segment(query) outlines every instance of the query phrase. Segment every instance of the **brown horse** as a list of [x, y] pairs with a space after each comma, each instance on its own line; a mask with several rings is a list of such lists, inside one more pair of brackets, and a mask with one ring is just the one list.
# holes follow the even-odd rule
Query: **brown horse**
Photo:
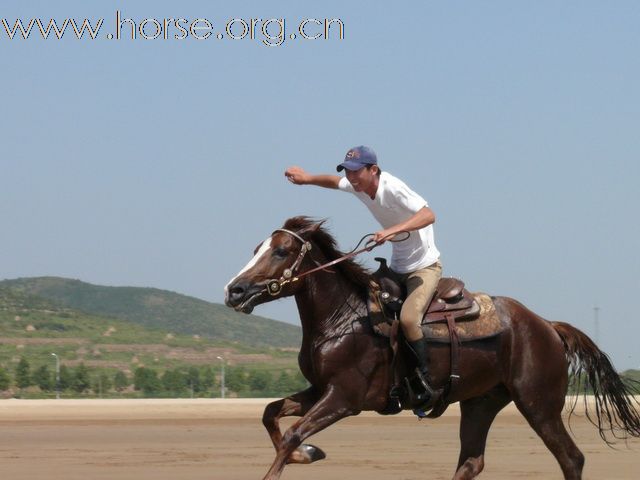
[[[348, 260], [304, 277], [304, 272], [341, 257], [334, 240], [321, 225], [305, 217], [294, 217], [257, 247], [251, 262], [225, 287], [225, 303], [238, 311], [250, 313], [255, 305], [286, 296], [295, 296], [302, 324], [303, 336], [298, 365], [311, 386], [305, 390], [269, 404], [264, 411], [263, 422], [276, 450], [276, 458], [264, 479], [278, 479], [287, 463], [310, 463], [326, 456], [319, 448], [301, 442], [341, 419], [365, 411], [384, 411], [395, 374], [391, 370], [392, 351], [388, 339], [375, 335], [368, 320], [367, 303], [369, 273], [354, 261]], [[605, 354], [583, 333], [568, 324], [546, 321], [511, 298], [493, 297], [498, 314], [507, 329], [495, 338], [461, 344], [459, 362], [460, 381], [450, 402], [461, 402], [461, 449], [454, 479], [473, 479], [483, 470], [485, 445], [489, 428], [499, 411], [512, 401], [556, 458], [566, 479], [580, 479], [585, 458], [568, 433], [561, 418], [569, 381], [569, 367], [573, 366], [576, 377], [589, 385], [596, 399], [594, 421], [604, 440], [609, 431], [616, 437], [640, 436], [640, 419], [630, 385], [623, 383]], [[449, 345], [433, 343], [430, 349], [432, 380], [436, 386], [445, 385], [449, 375]], [[282, 435], [278, 421], [285, 416], [302, 416]]]

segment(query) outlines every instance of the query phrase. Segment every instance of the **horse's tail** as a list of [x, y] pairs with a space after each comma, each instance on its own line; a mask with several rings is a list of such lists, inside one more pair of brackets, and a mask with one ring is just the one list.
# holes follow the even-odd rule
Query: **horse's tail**
[[[638, 383], [630, 379], [622, 379], [615, 370], [608, 356], [598, 348], [594, 342], [585, 334], [576, 328], [566, 323], [560, 322], [550, 322], [564, 343], [567, 357], [571, 368], [575, 397], [570, 409], [570, 414], [574, 412], [579, 394], [583, 396], [587, 418], [598, 428], [600, 435], [605, 442], [611, 443], [606, 437], [606, 433], [610, 432], [616, 439], [625, 439], [629, 436], [640, 437], [640, 414], [636, 407], [639, 403], [633, 394], [640, 394]], [[595, 406], [595, 419], [589, 410], [588, 394], [593, 394]]]

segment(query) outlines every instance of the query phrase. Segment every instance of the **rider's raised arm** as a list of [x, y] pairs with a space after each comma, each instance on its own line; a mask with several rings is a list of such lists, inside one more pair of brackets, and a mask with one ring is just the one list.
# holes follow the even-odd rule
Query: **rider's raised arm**
[[290, 182], [299, 185], [314, 185], [326, 188], [337, 189], [341, 178], [340, 176], [332, 175], [313, 175], [308, 173], [300, 167], [294, 166], [289, 168], [285, 171], [285, 175]]

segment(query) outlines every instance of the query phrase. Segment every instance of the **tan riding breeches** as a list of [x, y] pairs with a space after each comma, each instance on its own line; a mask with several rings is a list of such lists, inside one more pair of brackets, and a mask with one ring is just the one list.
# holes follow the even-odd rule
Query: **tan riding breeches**
[[407, 297], [402, 307], [400, 318], [401, 325], [406, 338], [410, 341], [416, 341], [424, 336], [420, 327], [422, 319], [436, 290], [437, 286], [442, 274], [442, 264], [438, 261], [433, 264], [425, 268], [406, 274], [400, 274], [401, 281], [407, 286]]

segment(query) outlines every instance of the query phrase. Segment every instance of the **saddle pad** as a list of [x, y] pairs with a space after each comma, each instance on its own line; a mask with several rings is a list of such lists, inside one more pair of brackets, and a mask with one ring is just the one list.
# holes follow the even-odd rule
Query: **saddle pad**
[[[460, 342], [465, 342], [489, 338], [500, 334], [505, 328], [501, 323], [494, 304], [490, 296], [483, 293], [473, 293], [474, 300], [480, 305], [480, 311], [479, 315], [476, 319], [459, 321], [456, 322], [456, 331], [459, 338]], [[431, 323], [422, 325], [423, 334], [429, 341], [449, 343], [450, 339], [448, 328], [446, 323]]]
[[[472, 293], [473, 297], [480, 307], [479, 316], [475, 319], [456, 322], [456, 330], [460, 341], [464, 342], [483, 339], [495, 336], [501, 333], [504, 329], [497, 314], [494, 304], [490, 297], [483, 293]], [[374, 289], [372, 288], [368, 304], [370, 320], [374, 333], [386, 337], [391, 336], [392, 325], [383, 312]], [[446, 323], [422, 324], [423, 333], [429, 341], [447, 343], [451, 341]]]

